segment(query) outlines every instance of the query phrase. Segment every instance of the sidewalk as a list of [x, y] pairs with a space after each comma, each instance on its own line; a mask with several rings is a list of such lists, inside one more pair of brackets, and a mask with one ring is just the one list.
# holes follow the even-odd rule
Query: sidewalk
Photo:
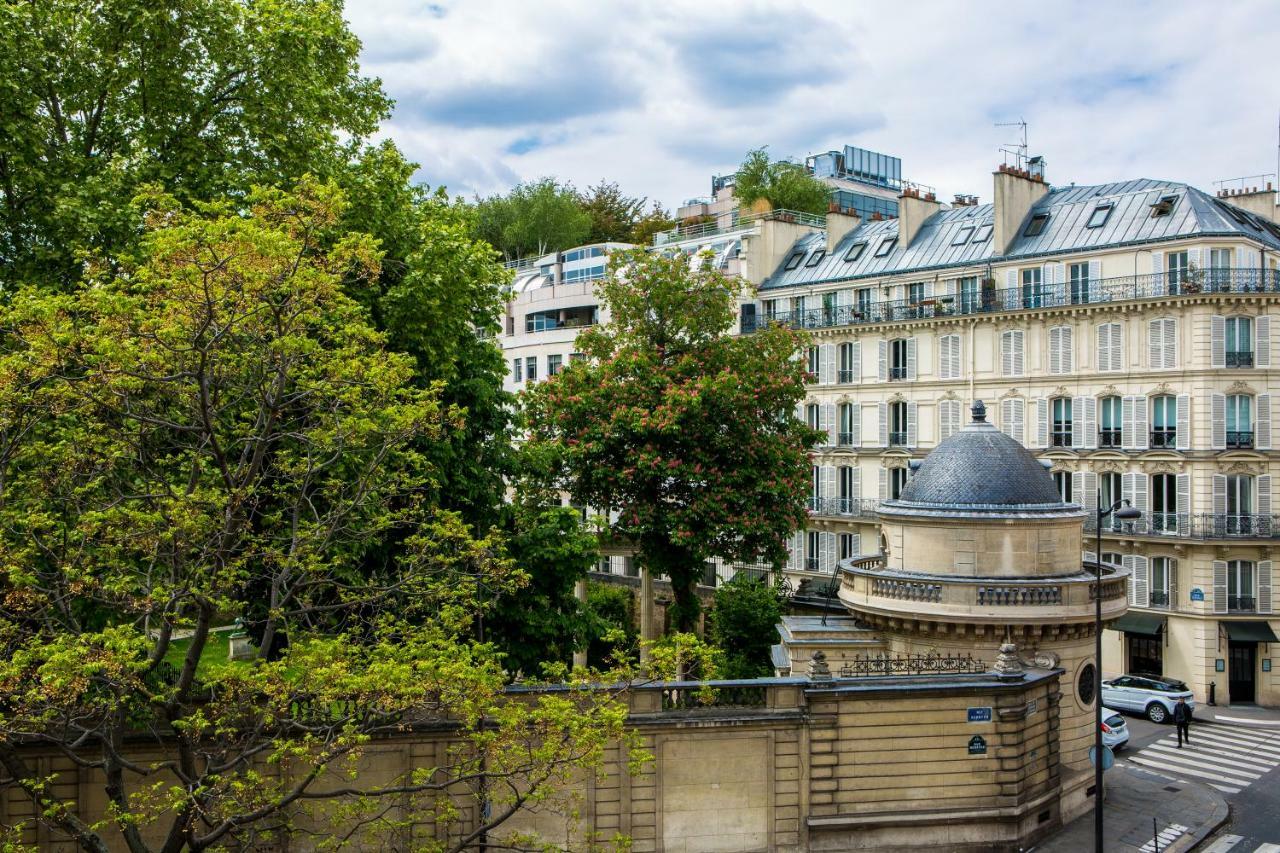
[[1253, 725], [1270, 728], [1280, 728], [1280, 709], [1266, 708], [1248, 704], [1238, 704], [1230, 707], [1210, 706], [1204, 703], [1197, 703], [1194, 712], [1194, 720], [1199, 721], [1219, 721], [1225, 724], [1244, 725]]
[[[1207, 786], [1179, 783], [1130, 767], [1107, 770], [1104, 821], [1105, 850], [1109, 853], [1151, 853], [1155, 850], [1152, 821], [1155, 817], [1161, 836], [1159, 852], [1179, 853], [1190, 850], [1227, 821], [1230, 809], [1221, 794]], [[1032, 849], [1038, 853], [1086, 853], [1094, 849], [1094, 813], [1089, 811]]]

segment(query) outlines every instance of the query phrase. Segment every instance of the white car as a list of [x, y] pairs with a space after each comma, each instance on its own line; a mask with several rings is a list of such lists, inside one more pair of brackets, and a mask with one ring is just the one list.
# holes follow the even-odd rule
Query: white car
[[1110, 708], [1103, 707], [1101, 728], [1104, 745], [1115, 751], [1119, 750], [1127, 745], [1130, 735], [1124, 717]]
[[1140, 674], [1128, 674], [1102, 683], [1102, 700], [1107, 708], [1143, 714], [1154, 723], [1172, 721], [1173, 709], [1180, 698], [1184, 698], [1193, 712], [1195, 707], [1192, 693], [1182, 681], [1159, 676]]

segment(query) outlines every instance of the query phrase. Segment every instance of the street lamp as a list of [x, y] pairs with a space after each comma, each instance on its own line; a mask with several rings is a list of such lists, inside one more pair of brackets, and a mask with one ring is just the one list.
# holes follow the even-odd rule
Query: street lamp
[[1121, 499], [1104, 510], [1099, 490], [1096, 518], [1096, 540], [1095, 563], [1096, 578], [1095, 595], [1095, 657], [1094, 690], [1095, 718], [1094, 728], [1095, 806], [1095, 853], [1103, 853], [1103, 759], [1101, 677], [1102, 641], [1102, 535], [1104, 519], [1113, 516], [1121, 520], [1133, 520], [1141, 517], [1141, 512], [1131, 506], [1128, 500]]

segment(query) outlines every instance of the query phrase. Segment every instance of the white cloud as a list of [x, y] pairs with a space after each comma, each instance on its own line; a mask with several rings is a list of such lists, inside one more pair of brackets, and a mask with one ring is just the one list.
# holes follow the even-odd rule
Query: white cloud
[[940, 193], [973, 192], [989, 200], [990, 172], [1002, 159], [997, 149], [1016, 134], [993, 123], [1026, 118], [1032, 152], [1047, 157], [1050, 181], [1086, 183], [1137, 177], [1185, 180], [1210, 190], [1213, 180], [1274, 170], [1279, 95], [1271, 36], [1280, 29], [1280, 6], [1258, 0], [1220, 4], [1169, 2], [1006, 5], [942, 2], [884, 4], [723, 0], [629, 3], [582, 0], [473, 0], [436, 4], [398, 0], [357, 0], [347, 13], [364, 44], [364, 71], [379, 76], [399, 106], [385, 131], [422, 165], [421, 179], [462, 193], [503, 191], [517, 180], [553, 174], [583, 187], [604, 178], [671, 206], [709, 190], [709, 175], [731, 170], [750, 147], [767, 144], [775, 155], [796, 157], [853, 144], [901, 156], [906, 177], [938, 188]]

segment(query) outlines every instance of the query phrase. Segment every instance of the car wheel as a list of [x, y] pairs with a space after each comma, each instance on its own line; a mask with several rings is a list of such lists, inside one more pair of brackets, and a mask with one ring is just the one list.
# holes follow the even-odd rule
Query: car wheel
[[1167, 721], [1169, 717], [1168, 711], [1165, 706], [1157, 702], [1152, 702], [1146, 709], [1146, 716], [1151, 722], [1159, 724]]

